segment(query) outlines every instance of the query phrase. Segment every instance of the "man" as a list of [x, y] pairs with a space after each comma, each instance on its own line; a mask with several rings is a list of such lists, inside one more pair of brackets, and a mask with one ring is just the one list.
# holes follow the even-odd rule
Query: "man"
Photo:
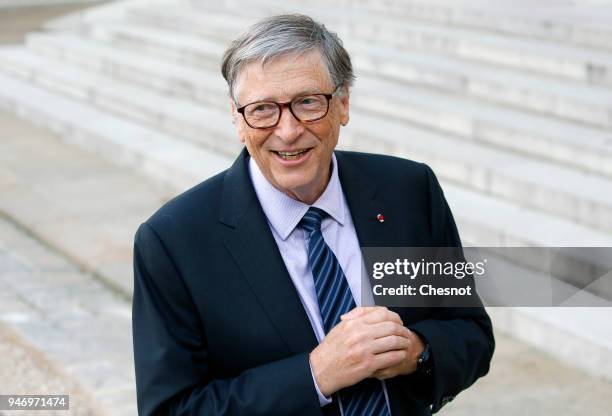
[[434, 412], [488, 371], [494, 343], [490, 320], [483, 308], [390, 308], [368, 305], [360, 288], [361, 246], [460, 246], [454, 221], [433, 172], [423, 164], [386, 156], [335, 151], [341, 127], [349, 122], [349, 88], [354, 78], [350, 59], [337, 36], [305, 15], [281, 15], [262, 20], [229, 47], [223, 59], [222, 72], [229, 85], [231, 110], [239, 139], [246, 147], [230, 168], [169, 201], [137, 230], [134, 252], [133, 332], [139, 414], [144, 415], [426, 415]]

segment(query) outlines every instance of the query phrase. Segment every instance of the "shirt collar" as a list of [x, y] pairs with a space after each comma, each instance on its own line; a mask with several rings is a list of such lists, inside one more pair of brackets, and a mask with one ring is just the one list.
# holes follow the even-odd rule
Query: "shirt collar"
[[[257, 196], [268, 221], [282, 240], [286, 240], [295, 228], [310, 206], [292, 198], [274, 187], [265, 177], [252, 157], [249, 157], [249, 172]], [[338, 174], [338, 165], [335, 156], [332, 152], [332, 171], [329, 183], [320, 197], [311, 206], [322, 209], [341, 225], [345, 224], [346, 206]]]

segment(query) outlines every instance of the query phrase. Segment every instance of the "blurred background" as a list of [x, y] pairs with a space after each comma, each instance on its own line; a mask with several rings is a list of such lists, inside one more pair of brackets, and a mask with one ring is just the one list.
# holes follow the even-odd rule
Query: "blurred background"
[[[340, 148], [397, 155], [430, 164], [440, 178], [465, 246], [612, 247], [612, 1], [580, 0], [309, 0], [269, 0], [237, 1], [188, 0], [66, 1], [0, 0], [0, 394], [71, 394], [71, 411], [42, 414], [136, 416], [131, 334], [132, 246], [134, 232], [164, 201], [228, 166], [241, 149], [231, 123], [226, 86], [219, 70], [220, 57], [229, 41], [259, 17], [282, 12], [307, 13], [340, 35], [353, 59], [357, 78], [351, 97], [351, 121], [340, 133]], [[488, 308], [496, 330], [497, 348], [490, 373], [440, 411], [444, 415], [609, 415], [612, 407], [612, 308]], [[25, 414], [0, 410], [0, 415]]]

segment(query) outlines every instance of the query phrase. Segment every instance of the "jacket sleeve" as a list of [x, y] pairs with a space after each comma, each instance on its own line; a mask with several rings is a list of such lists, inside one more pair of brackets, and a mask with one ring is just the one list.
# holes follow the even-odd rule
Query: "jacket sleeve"
[[311, 374], [307, 352], [251, 368], [232, 378], [215, 378], [208, 357], [204, 330], [193, 300], [177, 268], [157, 233], [148, 223], [143, 223], [136, 233], [134, 248], [134, 289], [132, 309], [133, 339], [138, 411], [141, 416], [176, 415], [320, 415], [320, 405]]
[[[430, 382], [431, 392], [431, 409], [433, 413], [452, 400], [461, 391], [469, 387], [479, 378], [487, 374], [495, 346], [495, 342], [490, 319], [483, 306], [472, 306], [468, 307], [433, 307], [431, 318], [413, 324], [408, 327], [424, 337], [430, 345], [433, 362], [433, 378]], [[429, 208], [432, 217], [429, 226], [436, 247], [461, 247], [461, 243], [455, 222], [442, 190], [432, 170], [426, 167], [430, 191]]]

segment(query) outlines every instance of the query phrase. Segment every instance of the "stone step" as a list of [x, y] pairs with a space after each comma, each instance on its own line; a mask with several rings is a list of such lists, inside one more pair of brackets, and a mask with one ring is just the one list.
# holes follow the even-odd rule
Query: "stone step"
[[[0, 322], [9, 327], [28, 343], [31, 354], [44, 356], [51, 366], [79, 384], [65, 384], [70, 390], [59, 390], [62, 386], [50, 379], [42, 380], [42, 385], [33, 386], [21, 393], [36, 394], [70, 394], [70, 414], [79, 414], [131, 416], [136, 414], [136, 402], [131, 332], [131, 308], [129, 302], [121, 298], [57, 253], [30, 236], [23, 229], [0, 217], [0, 281], [2, 285], [0, 309]], [[15, 374], [11, 389], [2, 394], [13, 393], [27, 387], [27, 381], [19, 377], [28, 377], [32, 374]], [[26, 365], [25, 357], [21, 357], [20, 365]], [[3, 362], [3, 367], [16, 364]], [[3, 354], [2, 360], [10, 359]]]
[[473, 99], [460, 98], [416, 85], [404, 85], [400, 87], [395, 82], [381, 78], [377, 78], [364, 72], [359, 78], [359, 85], [353, 90], [354, 101], [363, 109], [375, 114], [385, 114], [398, 120], [415, 124], [477, 142], [492, 147], [554, 162], [563, 166], [611, 177], [612, 171], [612, 131], [593, 128], [570, 122], [527, 112], [517, 109], [505, 108], [483, 103]]
[[[54, 250], [60, 253], [115, 292], [129, 300], [132, 290], [132, 277], [131, 254], [134, 233], [137, 227], [177, 191], [174, 185], [161, 186], [143, 175], [138, 175], [124, 167], [120, 167], [107, 160], [113, 155], [88, 152], [60, 141], [62, 138], [40, 128], [36, 129], [13, 117], [0, 113], [0, 123], [2, 130], [0, 144], [0, 195], [0, 215], [7, 217]], [[178, 166], [165, 174], [169, 177], [179, 170]], [[35, 120], [41, 123], [54, 123], [54, 120]], [[152, 163], [143, 157], [142, 163]], [[49, 101], [50, 106], [57, 101]], [[98, 140], [95, 136], [89, 140]]]
[[[103, 408], [74, 378], [70, 376], [48, 357], [29, 342], [11, 325], [4, 321], [3, 316], [19, 313], [19, 309], [27, 309], [29, 305], [15, 300], [10, 292], [4, 290], [0, 297], [2, 301], [0, 308], [0, 391], [4, 394], [18, 395], [25, 394], [69, 395], [68, 400], [69, 412], [62, 412], [67, 415], [110, 416]], [[7, 272], [4, 265], [0, 263], [0, 275]], [[10, 415], [23, 414], [23, 410], [18, 412], [10, 411]], [[38, 411], [34, 414], [47, 415], [51, 414], [43, 411]], [[0, 416], [9, 416], [8, 412], [0, 411]]]
[[[569, 363], [599, 377], [604, 382], [612, 379], [612, 362], [609, 358], [612, 354], [612, 335], [609, 323], [612, 318], [612, 308], [593, 308], [559, 307], [555, 308], [541, 307], [517, 307], [511, 308], [501, 307], [488, 308], [488, 312], [497, 330], [528, 343], [565, 363]], [[573, 387], [573, 379], [566, 382]], [[564, 414], [562, 410], [551, 414]]]
[[[612, 383], [597, 376], [593, 376], [590, 382], [585, 380], [584, 374], [571, 366], [575, 361], [570, 354], [560, 358], [553, 352], [546, 354], [539, 348], [528, 347], [518, 338], [522, 332], [514, 328], [509, 332], [501, 323], [514, 319], [515, 323], [540, 332], [535, 333], [550, 350], [552, 345], [571, 345], [577, 351], [584, 351], [578, 358], [590, 359], [593, 344], [584, 339], [581, 346], [568, 341], [564, 337], [570, 338], [565, 331], [559, 330], [553, 336], [553, 332], [546, 322], [520, 316], [515, 312], [517, 308], [506, 308], [509, 319], [497, 319], [499, 308], [491, 308], [487, 311], [493, 317], [493, 326], [495, 333], [496, 347], [489, 373], [443, 408], [441, 415], [452, 416], [494, 415], [498, 416], [535, 415], [550, 415], [581, 416], [585, 414], [592, 416], [607, 416], [612, 405], [612, 396], [608, 393], [612, 388]], [[605, 363], [609, 363], [609, 353], [598, 354]], [[608, 321], [611, 317], [606, 315], [600, 317]]]
[[[587, 83], [604, 86], [612, 87], [612, 58], [609, 52], [586, 49], [582, 47], [521, 38], [427, 22], [411, 21], [407, 25], [405, 19], [391, 16], [379, 16], [361, 8], [353, 7], [343, 9], [341, 14], [336, 9], [323, 6], [328, 4], [318, 0], [309, 3], [272, 0], [259, 0], [247, 3], [229, 2], [224, 5], [205, 2], [195, 2], [190, 8], [192, 13], [195, 6], [205, 15], [209, 10], [217, 12], [221, 9], [227, 13], [261, 17], [267, 13], [305, 13], [321, 20], [340, 33], [343, 39], [361, 39], [375, 44], [392, 45], [404, 51], [416, 49], [432, 53], [449, 55], [468, 60], [487, 63], [532, 72], [577, 80]], [[158, 10], [141, 10], [137, 13], [159, 13]]]
[[[216, 74], [212, 75], [208, 72], [138, 54], [128, 50], [122, 50], [116, 47], [102, 42], [84, 39], [77, 35], [65, 33], [49, 35], [35, 33], [27, 36], [27, 45], [35, 54], [49, 57], [94, 70], [112, 77], [118, 80], [153, 89], [168, 95], [205, 101], [210, 98], [209, 91], [213, 90], [220, 94], [224, 91], [227, 96], [227, 88], [225, 82], [221, 76]], [[199, 85], [206, 85], [206, 90], [198, 89], [194, 84], [197, 79]]]
[[[360, 93], [355, 93], [356, 107], [348, 133], [342, 136], [351, 148], [367, 151], [378, 148], [382, 153], [400, 154], [410, 158], [420, 159], [433, 165], [442, 177], [484, 193], [497, 196], [593, 226], [612, 230], [612, 181], [539, 160], [535, 160], [482, 146], [475, 142], [463, 140], [372, 116], [364, 112]], [[153, 127], [174, 133], [179, 132], [208, 147], [232, 155], [240, 149], [229, 122], [215, 122], [223, 117], [221, 112], [206, 109], [199, 105], [168, 98], [161, 95], [120, 84], [99, 76], [91, 76], [75, 68], [56, 65], [13, 48], [0, 55], [0, 61], [12, 55], [14, 60], [4, 60], [16, 73], [47, 87], [56, 88], [70, 83], [75, 96], [102, 107], [153, 124]], [[220, 135], [218, 124], [226, 127]], [[42, 67], [46, 69], [43, 74], [36, 70]], [[407, 140], [407, 136], [419, 139]], [[371, 108], [365, 107], [369, 114]]]
[[[204, 68], [219, 71], [222, 56], [229, 38], [213, 38], [205, 33], [189, 33], [161, 27], [144, 22], [140, 22], [131, 18], [124, 21], [105, 22], [79, 26], [77, 33], [82, 37], [91, 39], [107, 45], [115, 46], [123, 50], [144, 52], [147, 56], [169, 59], [173, 62], [186, 64], [197, 69]], [[209, 30], [217, 29], [206, 21], [205, 27]], [[238, 30], [239, 25], [234, 22], [230, 25]], [[219, 30], [223, 26], [228, 27], [219, 21]]]
[[[609, 27], [612, 11], [604, 1], [601, 5], [590, 3], [559, 1], [536, 2], [529, 0], [493, 3], [487, 0], [388, 0], [383, 3], [376, 0], [339, 0], [334, 3], [339, 7], [351, 7], [368, 10], [369, 12], [396, 19], [430, 22], [450, 26], [464, 27], [507, 35], [538, 39], [563, 44], [570, 44], [612, 51], [612, 31]], [[601, 16], [602, 8], [605, 13]]]
[[384, 77], [410, 85], [424, 86], [447, 93], [480, 101], [488, 105], [495, 104], [521, 110], [555, 117], [563, 121], [582, 123], [612, 131], [612, 89], [582, 84], [574, 81], [557, 79], [500, 68], [493, 68], [486, 64], [479, 64], [464, 61], [459, 59], [416, 52], [407, 53], [383, 47], [372, 48], [361, 43], [356, 49], [350, 49], [352, 44], [347, 42], [350, 51], [354, 53], [356, 67], [378, 77]]
[[[208, 177], [226, 168], [229, 158], [201, 147], [194, 147], [185, 141], [158, 131], [104, 112], [84, 103], [63, 97], [32, 86], [26, 82], [0, 74], [0, 82], [2, 86], [0, 106], [14, 113], [42, 124], [58, 135], [64, 140], [110, 158], [116, 163], [129, 166], [164, 183], [182, 184], [181, 189], [197, 183], [194, 178]], [[175, 163], [174, 168], [169, 167]]]
[[71, 13], [52, 19], [46, 21], [42, 26], [43, 30], [50, 31], [68, 32], [76, 29], [81, 25], [87, 22], [92, 22], [115, 21], [123, 19], [131, 9], [138, 8], [158, 7], [167, 6], [167, 0], [132, 0], [110, 1], [106, 0], [103, 4], [79, 12]]
[[[432, 54], [433, 48], [415, 49], [406, 54], [406, 49], [387, 46], [372, 46], [372, 42], [361, 38], [355, 41], [355, 37], [348, 29], [339, 31], [355, 61], [357, 71], [361, 67], [376, 74], [390, 77], [402, 82], [415, 83], [490, 102], [536, 112], [608, 129], [612, 129], [612, 90], [578, 80], [554, 79], [547, 75], [540, 75], [524, 71], [520, 72], [515, 68], [492, 67], [489, 62], [476, 62], [454, 55]], [[140, 36], [132, 32], [131, 36], [133, 48], [141, 40], [144, 45], [154, 44], [157, 49], [166, 47], [172, 49], [175, 42], [169, 42], [165, 45], [158, 43], [163, 36], [147, 39], [145, 32]], [[113, 28], [106, 29], [97, 25], [95, 31], [90, 31], [90, 35], [107, 40], [122, 38], [121, 34], [113, 34]], [[194, 52], [185, 53], [183, 59], [192, 62], [204, 53], [191, 41], [182, 49], [190, 49]], [[191, 11], [188, 22], [180, 25], [184, 27], [197, 20]], [[241, 22], [233, 24], [236, 28], [235, 34], [242, 31]], [[159, 16], [159, 19], [173, 19], [173, 16]], [[227, 22], [219, 21], [220, 26], [227, 27]], [[392, 42], [384, 41], [382, 45], [392, 45]], [[157, 24], [157, 18], [147, 24]], [[139, 10], [134, 10], [132, 14], [143, 13]], [[180, 14], [180, 10], [176, 10], [174, 16]], [[612, 69], [612, 53], [609, 57]], [[203, 13], [201, 20], [207, 21]], [[339, 29], [343, 25], [338, 23]]]
[[516, 247], [610, 247], [612, 240], [610, 233], [591, 229], [578, 224], [505, 201], [461, 187], [446, 179], [440, 178], [443, 185], [445, 195], [451, 207], [465, 246]]
[[[201, 36], [214, 41], [226, 42], [233, 38], [257, 20], [252, 13], [238, 12], [234, 13], [226, 8], [226, 1], [215, 5], [207, 5], [205, 12], [201, 12], [192, 6], [196, 4], [185, 4], [178, 7], [159, 7], [165, 11], [161, 13], [141, 7], [129, 8], [121, 21], [127, 21], [147, 24], [154, 28], [166, 29], [172, 32], [192, 34]], [[81, 21], [80, 28], [87, 28], [91, 23], [98, 24], [94, 21]], [[239, 28], [238, 33], [235, 28]]]
[[[358, 77], [358, 91], [364, 86], [362, 74], [372, 77], [384, 76], [398, 81], [432, 88], [433, 92], [416, 89], [409, 85], [390, 86], [394, 92], [401, 87], [404, 102], [401, 111], [394, 111], [408, 121], [467, 137], [500, 147], [556, 161], [585, 170], [612, 176], [612, 146], [612, 132], [591, 128], [564, 120], [556, 119], [509, 108], [501, 108], [440, 94], [438, 89], [458, 95], [481, 99], [485, 95], [499, 96], [496, 81], [480, 68], [471, 65], [476, 72], [483, 73], [485, 81], [470, 79], [471, 74], [449, 74], [447, 70], [438, 68], [456, 68], [454, 60], [418, 54], [403, 55], [390, 48], [369, 48], [361, 42], [347, 42], [352, 55]], [[150, 28], [141, 25], [125, 24], [95, 25], [87, 31], [93, 38], [135, 50], [145, 50], [162, 57], [217, 71], [222, 49], [203, 45], [197, 37]], [[507, 94], [507, 101], [516, 104], [530, 98], [536, 107], [542, 107], [542, 100], [538, 100], [531, 87], [525, 86], [521, 94], [514, 89]], [[592, 116], [591, 105], [586, 113]], [[559, 85], [549, 88], [556, 91]], [[391, 55], [395, 59], [384, 59]]]
[[0, 47], [0, 62], [5, 73], [16, 76], [48, 89], [83, 101], [103, 110], [129, 118], [135, 121], [152, 125], [157, 129], [193, 142], [217, 153], [234, 156], [242, 149], [232, 125], [227, 105], [223, 105], [222, 112], [218, 104], [212, 105], [216, 97], [223, 97], [222, 93], [213, 91], [204, 91], [205, 86], [199, 86], [208, 96], [200, 95], [206, 99], [197, 105], [190, 102], [158, 93], [152, 90], [121, 82], [92, 70], [71, 65], [44, 57], [33, 55], [32, 52], [22, 47]]
[[[188, 142], [174, 139], [161, 139], [153, 146], [147, 146], [138, 134], [130, 134], [136, 129], [127, 122], [90, 108], [80, 110], [85, 106], [34, 87], [24, 82], [0, 75], [0, 79], [6, 86], [2, 92], [2, 103], [13, 111], [25, 115], [39, 115], [39, 121], [48, 123], [55, 131], [69, 133], [70, 129], [64, 127], [75, 120], [84, 120], [92, 136], [96, 138], [93, 144], [87, 142], [88, 135], [76, 142], [87, 148], [94, 147], [104, 154], [138, 154], [130, 161], [136, 168], [154, 177], [183, 188], [188, 184], [192, 184], [229, 164], [229, 158], [214, 155], [217, 169], [213, 169], [214, 163], [209, 163], [207, 157], [212, 154]], [[612, 245], [612, 237], [609, 233], [598, 231], [525, 207], [468, 189], [461, 190], [479, 203], [462, 202], [466, 210], [463, 217], [470, 224], [482, 224], [481, 220], [484, 216], [478, 206], [484, 201], [506, 207], [507, 217], [499, 218], [478, 228], [472, 227], [474, 236], [490, 235], [490, 241], [521, 241], [527, 245], [548, 245], [552, 246], [569, 244], [603, 246]], [[471, 175], [467, 165], [460, 174], [447, 168], [434, 157], [429, 156], [429, 160], [445, 182], [459, 178], [466, 178], [473, 182], [463, 183], [469, 186], [477, 183], [481, 176]], [[342, 138], [345, 148], [358, 149], [365, 147], [367, 151], [386, 150], [383, 140], [369, 141], [355, 140], [356, 134], [348, 132]], [[417, 152], [418, 146], [407, 142], [401, 146], [395, 143], [386, 146], [397, 146], [399, 155], [406, 155], [406, 147], [412, 152], [408, 157], [416, 158], [421, 154], [427, 156], [426, 151]], [[524, 217], [526, 212], [532, 215], [519, 235], [512, 235], [513, 228], [503, 228], [505, 224], [514, 224]], [[99, 143], [99, 135], [103, 139], [110, 126], [112, 144], [107, 151]], [[88, 123], [94, 117], [86, 115], [86, 110], [95, 113], [97, 118], [108, 122]], [[350, 123], [355, 125], [357, 120], [367, 120], [367, 115], [361, 114]], [[163, 174], [151, 167], [163, 165]], [[496, 207], [492, 215], [503, 212], [502, 208]], [[166, 158], [157, 149], [166, 149]], [[390, 128], [392, 122], [386, 121], [384, 128]], [[103, 133], [94, 133], [95, 129], [103, 129]], [[62, 137], [69, 142], [75, 142], [72, 138]], [[519, 169], [506, 169], [511, 173]], [[402, 128], [403, 138], [407, 130]], [[430, 139], [434, 136], [418, 136]], [[123, 156], [120, 161], [127, 162]], [[423, 131], [420, 135], [428, 133]]]
[[[353, 109], [351, 121], [343, 138], [351, 148], [378, 153], [392, 154], [423, 161], [430, 164], [441, 177], [465, 187], [542, 211], [557, 215], [604, 230], [612, 235], [612, 181], [539, 160], [535, 160], [460, 140], [451, 136], [413, 127], [405, 124], [379, 118], [362, 111]], [[355, 101], [359, 107], [359, 97]]]
[[211, 39], [207, 36], [178, 33], [131, 22], [111, 22], [99, 24], [87, 25], [80, 28], [79, 33], [94, 39], [119, 46], [123, 49], [137, 50], [141, 53], [162, 57], [170, 60], [174, 63], [188, 64], [197, 68], [202, 67], [217, 71], [219, 71], [220, 63], [225, 47], [221, 39]]

